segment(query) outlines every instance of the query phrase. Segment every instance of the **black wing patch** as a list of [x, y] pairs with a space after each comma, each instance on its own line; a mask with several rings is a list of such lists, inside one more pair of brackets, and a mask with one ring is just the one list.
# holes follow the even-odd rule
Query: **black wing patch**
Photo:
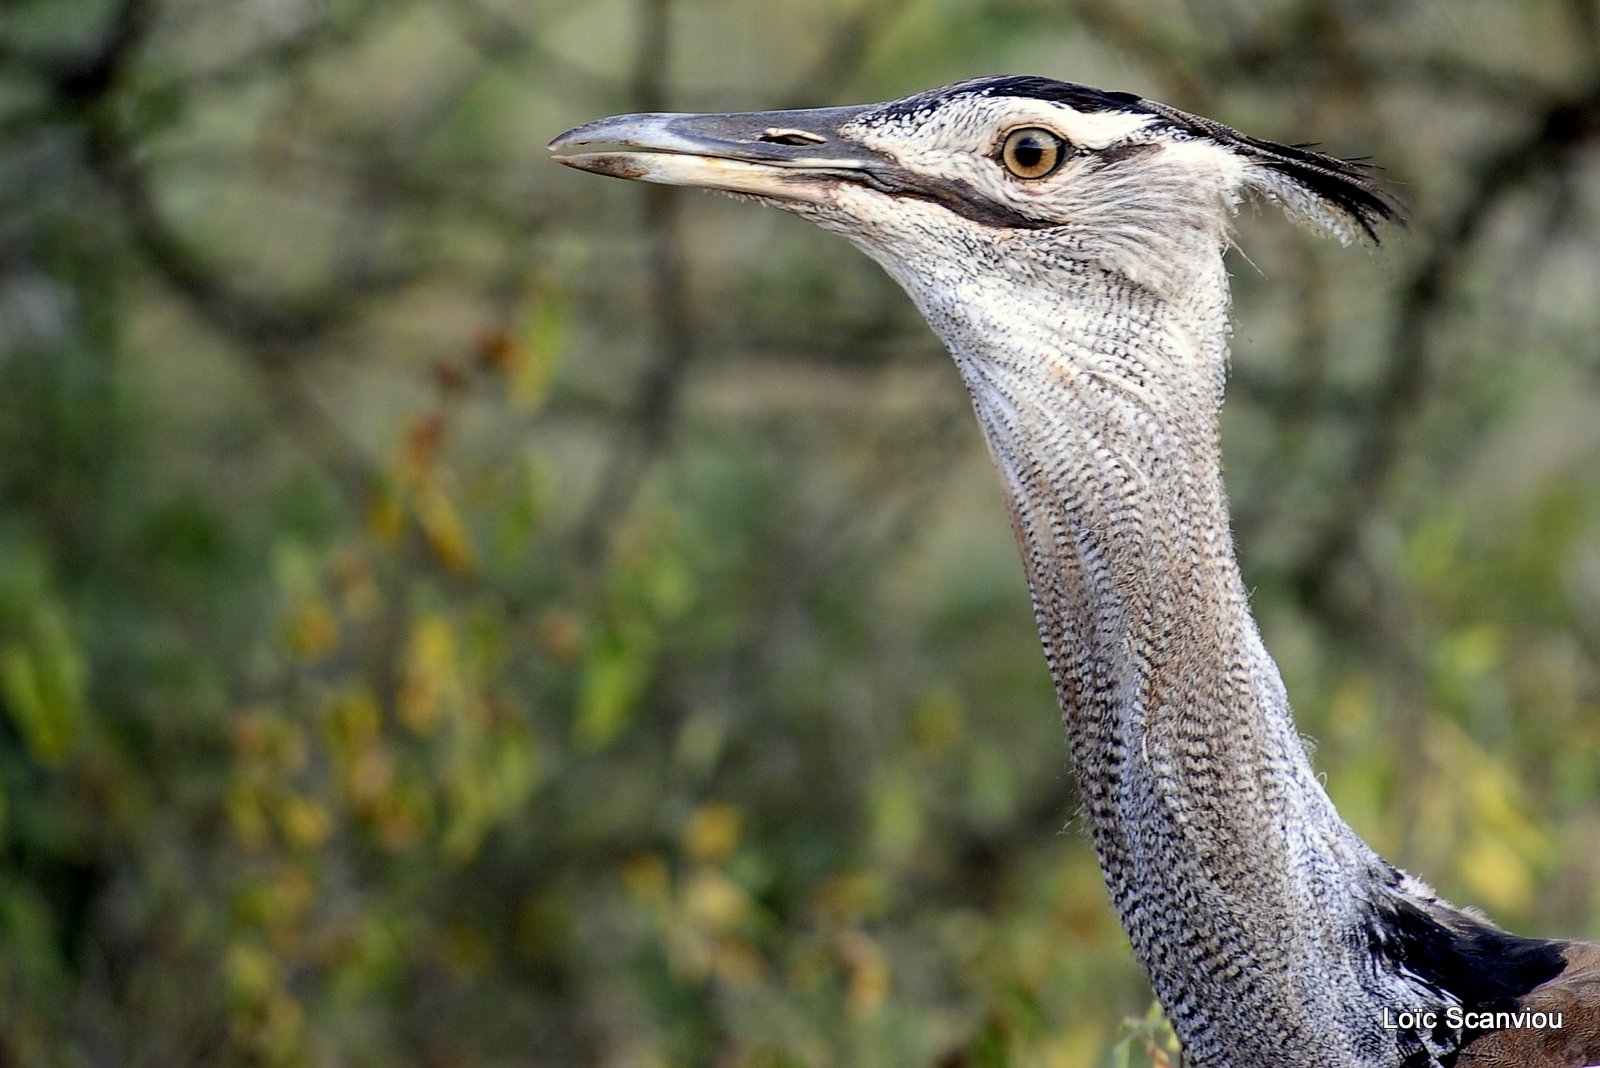
[[[1371, 957], [1411, 975], [1434, 992], [1453, 998], [1469, 1012], [1513, 1011], [1517, 1000], [1563, 972], [1567, 965], [1564, 949], [1568, 943], [1518, 936], [1461, 912], [1423, 905], [1401, 898], [1391, 898], [1375, 911], [1366, 932]], [[1477, 1028], [1456, 1034], [1442, 1018], [1430, 1035], [1412, 1035], [1408, 1064], [1431, 1065], [1423, 1038], [1436, 1047], [1458, 1048], [1486, 1031]]]

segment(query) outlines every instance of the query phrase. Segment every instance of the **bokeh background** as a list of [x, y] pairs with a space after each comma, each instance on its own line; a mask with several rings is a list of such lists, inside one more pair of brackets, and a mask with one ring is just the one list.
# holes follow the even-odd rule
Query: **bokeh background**
[[1170, 1054], [1079, 827], [1056, 714], [1000, 497], [954, 369], [902, 294], [862, 256], [797, 220], [720, 198], [602, 180], [550, 165], [545, 140], [579, 121], [624, 110], [749, 110], [881, 100], [980, 73], [1035, 72], [1155, 96], [1272, 138], [1374, 159], [1413, 217], [1378, 249], [1343, 249], [1247, 207], [1232, 258], [1238, 320], [1224, 438], [1241, 555], [1259, 614], [1335, 800], [1377, 848], [1528, 933], [1600, 934], [1600, 4], [1589, 0], [848, 0], [792, 5], [713, 0], [10, 0], [0, 7], [0, 1063], [19, 1065], [1077, 1066], [1165, 1063]]

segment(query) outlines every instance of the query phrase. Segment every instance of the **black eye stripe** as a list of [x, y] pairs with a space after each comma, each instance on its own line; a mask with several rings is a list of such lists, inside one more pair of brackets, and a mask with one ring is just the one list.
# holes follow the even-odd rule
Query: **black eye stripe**
[[868, 171], [855, 172], [844, 177], [855, 180], [892, 196], [915, 198], [939, 205], [955, 214], [992, 228], [1001, 229], [1052, 229], [1059, 223], [1029, 216], [990, 198], [970, 183], [955, 178], [939, 178], [924, 174], [916, 174], [892, 166]]

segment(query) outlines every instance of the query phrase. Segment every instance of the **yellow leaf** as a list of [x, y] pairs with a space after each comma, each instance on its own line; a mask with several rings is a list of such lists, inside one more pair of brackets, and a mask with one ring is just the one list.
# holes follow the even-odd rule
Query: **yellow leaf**
[[539, 650], [560, 663], [567, 664], [576, 661], [583, 651], [586, 637], [582, 621], [571, 612], [563, 609], [553, 608], [544, 612], [534, 621], [532, 635], [533, 641]]
[[329, 576], [337, 596], [339, 609], [346, 618], [367, 622], [374, 620], [381, 614], [384, 606], [384, 596], [375, 578], [369, 556], [352, 548], [341, 552], [332, 563]]
[[871, 910], [880, 909], [885, 895], [885, 887], [882, 879], [874, 873], [858, 871], [842, 871], [831, 876], [820, 884], [812, 895], [812, 904], [826, 919], [836, 922], [852, 922], [861, 918]]
[[367, 501], [366, 514], [367, 528], [378, 542], [392, 546], [400, 540], [405, 531], [404, 511], [398, 493], [393, 485], [385, 483], [372, 491]]
[[567, 318], [565, 302], [551, 279], [541, 278], [535, 282], [518, 352], [519, 358], [508, 366], [512, 401], [524, 410], [540, 407], [548, 396], [563, 345]]
[[754, 948], [747, 943], [731, 936], [724, 936], [715, 940], [712, 948], [711, 969], [721, 980], [738, 989], [746, 990], [758, 985], [767, 972], [766, 962]]
[[263, 998], [276, 985], [278, 964], [276, 959], [262, 947], [254, 943], [240, 942], [231, 946], [227, 952], [224, 963], [224, 971], [229, 988], [235, 996], [245, 1001], [253, 1001]]
[[751, 903], [743, 888], [716, 869], [704, 867], [697, 869], [689, 878], [683, 892], [683, 911], [687, 920], [717, 931], [729, 929], [744, 919], [749, 911]]
[[916, 851], [924, 829], [924, 821], [915, 781], [902, 768], [891, 766], [882, 769], [874, 776], [869, 795], [872, 844], [875, 852], [891, 863], [903, 861]]
[[960, 739], [963, 732], [963, 708], [959, 697], [950, 690], [939, 690], [925, 695], [915, 711], [911, 725], [911, 740], [914, 747], [925, 756], [932, 757], [940, 755]]
[[236, 907], [241, 919], [258, 927], [274, 929], [280, 940], [288, 940], [303, 922], [316, 902], [316, 888], [309, 874], [301, 867], [289, 866], [275, 880], [253, 884], [243, 893]]
[[616, 642], [609, 642], [595, 647], [586, 661], [580, 687], [573, 733], [576, 744], [585, 750], [594, 751], [609, 745], [630, 722], [646, 680], [645, 652]]
[[449, 781], [445, 796], [445, 830], [441, 845], [446, 855], [457, 861], [465, 861], [475, 855], [495, 816], [495, 804], [491, 792], [492, 785], [477, 768], [457, 769]]
[[53, 765], [61, 763], [79, 732], [84, 713], [85, 663], [63, 613], [51, 603], [38, 605], [29, 623], [26, 639], [0, 652], [0, 693], [32, 756], [44, 763]]
[[313, 848], [324, 843], [331, 833], [331, 821], [325, 807], [317, 802], [297, 794], [291, 794], [282, 803], [278, 815], [285, 841], [291, 845], [308, 848]]
[[1074, 1031], [1044, 1039], [1038, 1050], [1038, 1061], [1043, 1068], [1075, 1068], [1098, 1063], [1104, 1037], [1098, 1031], [1087, 1028], [1080, 1028]]
[[348, 760], [349, 755], [374, 741], [379, 733], [382, 715], [376, 694], [367, 686], [357, 684], [341, 692], [329, 702], [324, 722], [325, 735], [331, 747]]
[[379, 806], [394, 780], [394, 760], [380, 743], [372, 742], [357, 750], [350, 761], [346, 773], [345, 787], [353, 804], [364, 811], [373, 811]]
[[670, 888], [670, 876], [665, 860], [654, 854], [640, 854], [623, 863], [621, 875], [623, 884], [629, 895], [641, 904], [655, 904], [665, 899]]
[[458, 922], [446, 925], [440, 934], [438, 946], [441, 957], [459, 977], [471, 978], [483, 975], [494, 962], [494, 950], [484, 932], [476, 926]]
[[312, 661], [320, 660], [336, 650], [339, 643], [339, 632], [337, 622], [330, 607], [321, 598], [307, 595], [299, 598], [290, 608], [286, 622], [287, 637], [291, 649]]
[[1498, 626], [1486, 623], [1464, 628], [1451, 635], [1447, 645], [1448, 655], [1452, 671], [1470, 680], [1480, 678], [1498, 669], [1503, 659], [1505, 641], [1503, 631]]
[[732, 852], [738, 841], [742, 819], [739, 809], [727, 803], [712, 801], [700, 806], [690, 818], [684, 832], [684, 849], [692, 859], [713, 863], [723, 860]]
[[285, 990], [278, 988], [269, 992], [262, 1000], [251, 1038], [261, 1051], [260, 1060], [274, 1064], [294, 1063], [300, 1059], [295, 1055], [301, 1039], [305, 1013], [299, 1001]]
[[400, 473], [406, 481], [414, 481], [422, 477], [433, 464], [444, 440], [449, 425], [443, 414], [437, 412], [418, 417], [408, 428], [400, 462]]
[[247, 849], [258, 850], [264, 847], [269, 840], [270, 828], [258, 792], [248, 779], [238, 776], [230, 785], [225, 798], [224, 805], [229, 824], [237, 840]]
[[890, 985], [890, 971], [886, 957], [873, 939], [860, 930], [849, 930], [841, 933], [836, 944], [837, 951], [846, 968], [848, 979], [846, 1005], [852, 1015], [860, 1019], [872, 1018], [880, 1011], [886, 999]]
[[416, 488], [414, 496], [414, 508], [419, 527], [429, 548], [446, 568], [455, 574], [471, 574], [477, 572], [479, 560], [465, 521], [451, 498], [432, 480], [427, 480]]
[[450, 624], [442, 615], [430, 614], [419, 617], [413, 626], [404, 667], [404, 679], [398, 699], [398, 715], [402, 722], [419, 734], [428, 734], [434, 730], [443, 712], [445, 702], [457, 696], [458, 678], [457, 646]]

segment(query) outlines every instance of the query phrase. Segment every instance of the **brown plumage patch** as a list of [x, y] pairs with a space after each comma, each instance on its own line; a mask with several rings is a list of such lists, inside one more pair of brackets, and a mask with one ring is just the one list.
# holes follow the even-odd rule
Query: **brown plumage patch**
[[1456, 1068], [1586, 1068], [1600, 1064], [1600, 943], [1583, 942], [1570, 944], [1563, 952], [1568, 965], [1561, 973], [1516, 1000], [1517, 1010], [1561, 1015], [1562, 1027], [1508, 1028], [1484, 1033], [1464, 1046], [1456, 1062]]

